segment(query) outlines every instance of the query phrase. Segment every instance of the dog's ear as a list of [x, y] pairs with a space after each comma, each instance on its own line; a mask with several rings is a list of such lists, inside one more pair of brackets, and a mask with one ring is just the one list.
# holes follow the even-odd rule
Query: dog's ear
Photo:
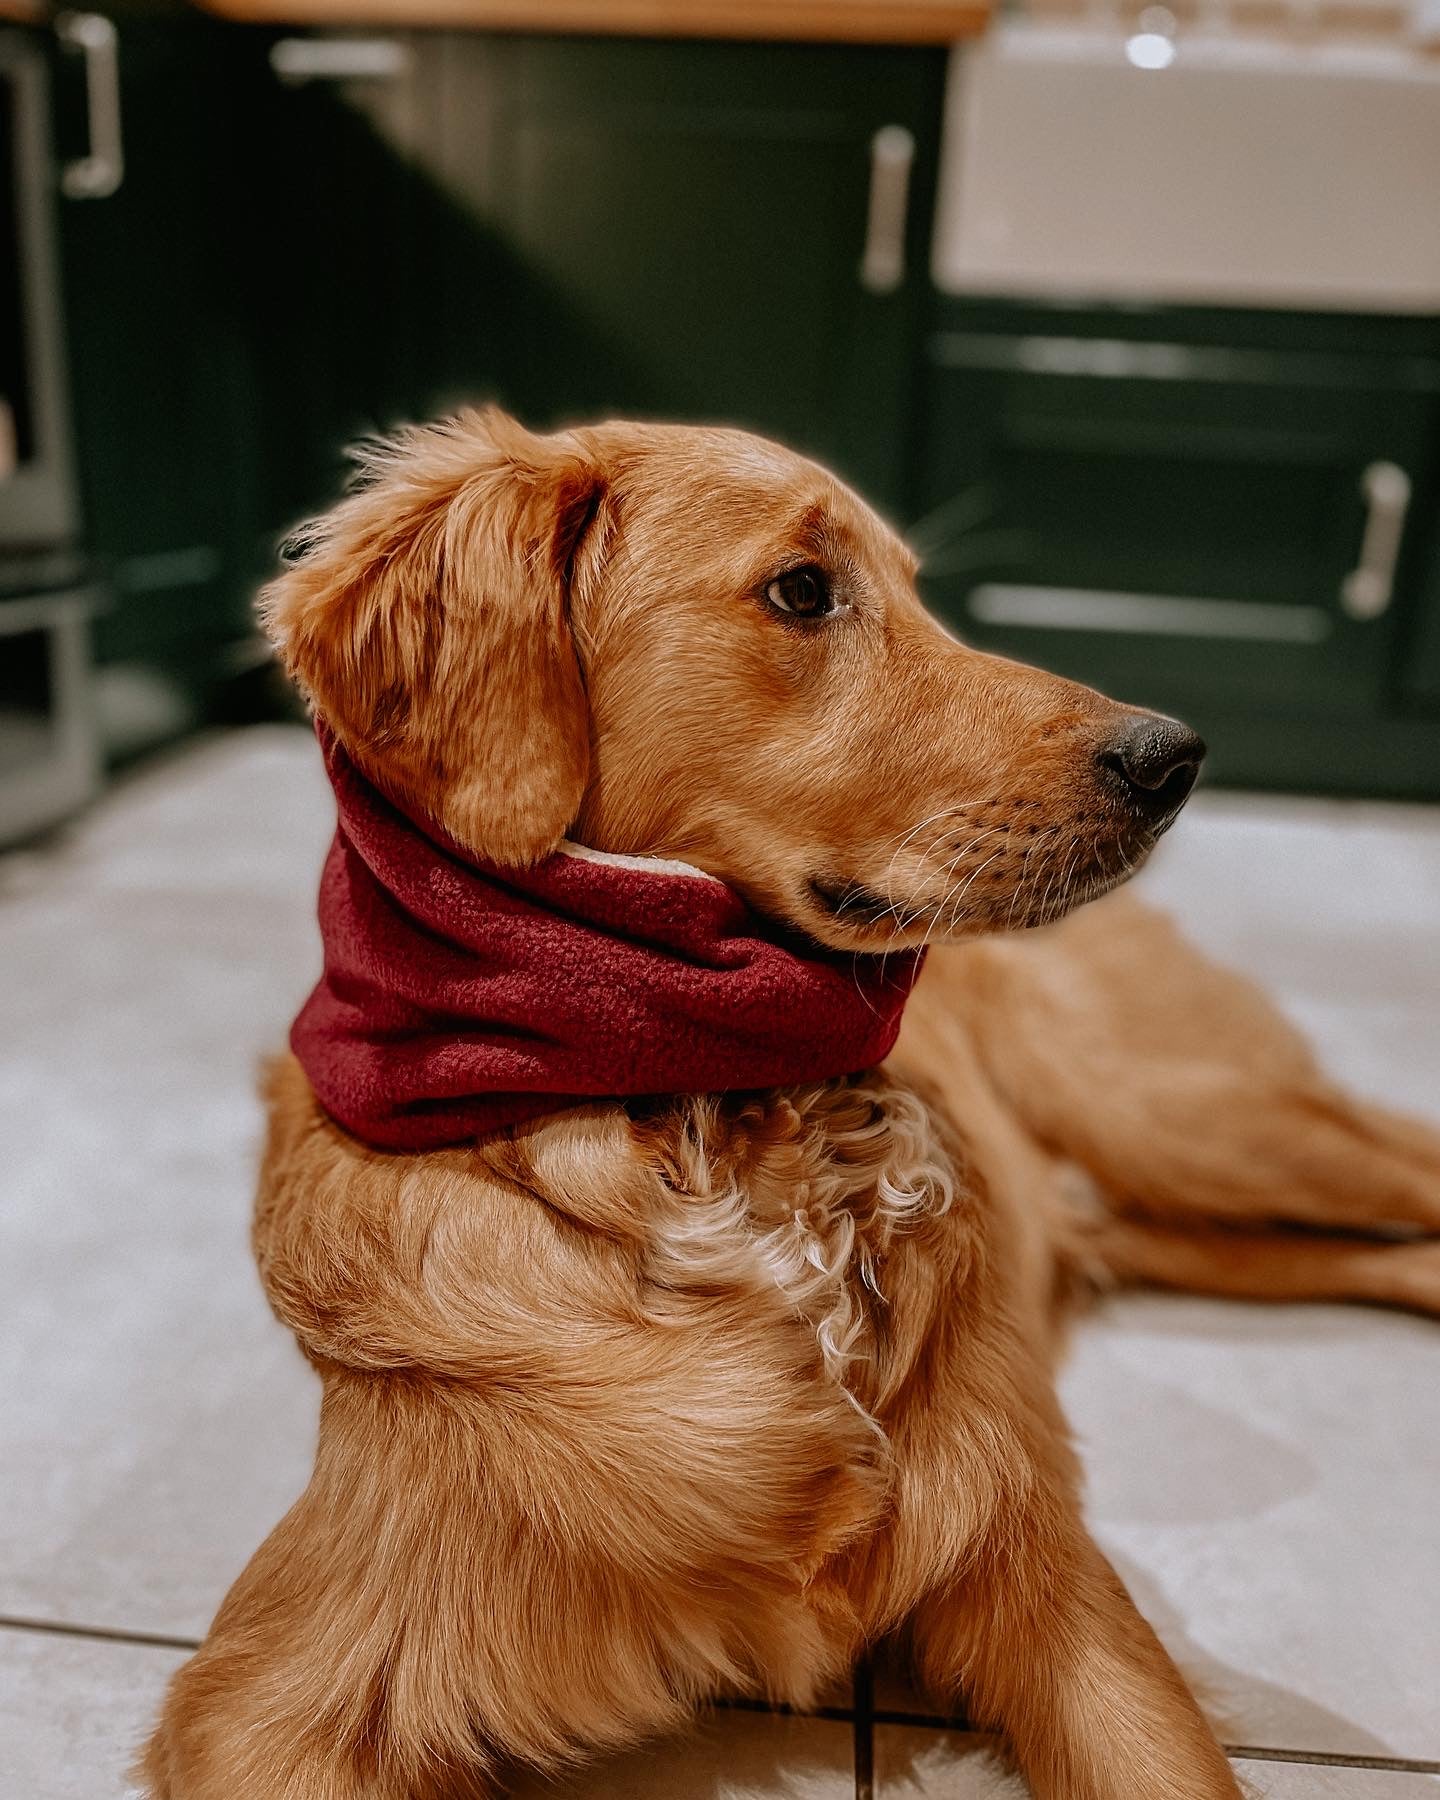
[[487, 860], [512, 865], [531, 863], [552, 851], [578, 813], [589, 774], [589, 720], [568, 614], [572, 588], [594, 581], [611, 528], [602, 473], [574, 436], [536, 437], [498, 411], [467, 412], [438, 426], [411, 429], [362, 454], [358, 490], [292, 539], [294, 561], [262, 594], [261, 614], [289, 669], [359, 767], [397, 800], [434, 818], [451, 836]]

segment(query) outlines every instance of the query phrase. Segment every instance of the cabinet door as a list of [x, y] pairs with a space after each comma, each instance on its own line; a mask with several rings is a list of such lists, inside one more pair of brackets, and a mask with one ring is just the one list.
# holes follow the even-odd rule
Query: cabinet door
[[493, 279], [478, 281], [463, 345], [451, 340], [444, 305], [445, 285], [468, 267], [465, 218], [448, 203], [439, 166], [439, 97], [444, 41], [421, 33], [349, 31], [337, 34], [242, 34], [254, 65], [244, 207], [255, 263], [248, 279], [258, 352], [267, 449], [262, 478], [262, 509], [274, 533], [333, 500], [348, 473], [345, 452], [351, 444], [429, 415], [459, 397], [453, 377], [457, 362], [470, 361], [479, 391], [490, 391], [494, 334], [487, 315], [504, 304]]
[[[60, 212], [68, 351], [85, 543], [108, 577], [114, 603], [96, 624], [102, 659], [161, 662], [202, 675], [224, 644], [249, 629], [245, 572], [254, 528], [253, 474], [258, 458], [253, 373], [243, 282], [249, 246], [243, 244], [234, 186], [245, 174], [234, 153], [239, 133], [226, 28], [201, 19], [134, 19], [117, 21], [125, 168], [119, 189], [105, 198], [63, 199]], [[73, 55], [57, 52], [58, 149], [63, 158], [81, 153], [86, 138], [81, 69]]]
[[[973, 640], [1078, 677], [1129, 699], [1181, 711], [1204, 730], [1207, 715], [1373, 716], [1385, 706], [1415, 558], [1414, 524], [1430, 510], [1437, 368], [1421, 359], [950, 331], [933, 340], [924, 517], [915, 526], [933, 600]], [[1394, 568], [1388, 595], [1353, 575], [1362, 561]]]
[[1440, 719], [1440, 527], [1433, 516], [1433, 507], [1427, 544], [1415, 586], [1416, 590], [1408, 634], [1400, 650], [1400, 700], [1423, 715]]
[[[612, 413], [729, 421], [766, 431], [834, 462], [870, 492], [893, 502], [900, 489], [913, 386], [917, 297], [922, 293], [943, 76], [941, 52], [644, 41], [526, 40], [487, 42], [452, 40], [445, 183], [503, 263], [511, 303], [503, 391], [529, 415], [552, 419]], [[483, 314], [490, 296], [477, 287], [453, 300], [451, 338], [464, 385], [467, 302]]]

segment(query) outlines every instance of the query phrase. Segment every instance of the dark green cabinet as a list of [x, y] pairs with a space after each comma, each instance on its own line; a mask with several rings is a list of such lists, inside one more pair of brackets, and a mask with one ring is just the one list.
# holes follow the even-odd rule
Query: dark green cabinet
[[[244, 298], [246, 249], [235, 229], [242, 172], [233, 151], [242, 134], [227, 33], [207, 21], [122, 19], [117, 23], [126, 173], [113, 195], [59, 201], [71, 391], [85, 543], [112, 597], [95, 633], [102, 662], [136, 662], [199, 677], [244, 628], [257, 528], [255, 475], [261, 456], [255, 356]], [[81, 72], [76, 60], [56, 49], [57, 150], [73, 158], [86, 144]]]
[[1273, 781], [1277, 766], [1309, 763], [1313, 785], [1383, 786], [1414, 793], [1440, 788], [1440, 756], [1427, 745], [1419, 693], [1404, 687], [1434, 529], [1440, 345], [1420, 324], [1205, 317], [1138, 320], [1124, 316], [954, 307], [928, 343], [927, 416], [916, 524], [930, 598], [970, 639], [1189, 718], [1211, 739], [1217, 773], [1230, 779]]
[[[477, 215], [493, 222], [514, 269], [516, 306], [510, 386], [526, 410], [551, 418], [612, 413], [730, 421], [770, 433], [830, 461], [886, 504], [900, 501], [913, 398], [918, 318], [928, 282], [926, 260], [944, 65], [939, 52], [770, 45], [457, 40], [450, 69], [451, 188], [472, 194]], [[890, 243], [886, 268], [865, 267], [866, 244], [878, 233]]]
[[[299, 233], [273, 269], [277, 397], [302, 430], [289, 455], [313, 463], [308, 488], [343, 436], [476, 398], [496, 397], [536, 424], [612, 415], [730, 421], [768, 432], [830, 460], [885, 503], [900, 504], [911, 416], [944, 67], [941, 52], [770, 45], [400, 34], [352, 42], [309, 38], [300, 81], [277, 80], [260, 154], [268, 187]], [[863, 254], [877, 231], [888, 238], [890, 265], [865, 273]]]
[[[252, 630], [249, 601], [285, 529], [337, 493], [349, 442], [472, 401], [496, 398], [536, 425], [611, 414], [730, 421], [775, 434], [828, 460], [893, 509], [903, 504], [944, 74], [942, 51], [386, 32], [295, 36], [162, 11], [119, 22], [126, 179], [108, 199], [66, 203], [64, 249], [85, 535], [114, 597], [99, 632], [102, 657], [176, 675], [198, 695]], [[84, 147], [80, 70], [56, 50], [62, 140]]]
[[[495, 394], [503, 355], [500, 316], [509, 300], [496, 264], [476, 261], [475, 243], [486, 235], [447, 192], [443, 173], [441, 101], [446, 39], [399, 34], [296, 37], [241, 31], [239, 40], [250, 64], [247, 106], [250, 122], [242, 227], [252, 261], [246, 292], [260, 367], [259, 402], [265, 446], [260, 482], [262, 508], [276, 536], [305, 512], [331, 503], [345, 477], [348, 445], [432, 414], [459, 399]], [[474, 301], [461, 327], [447, 313], [450, 290], [472, 278]]]
[[[1440, 321], [942, 298], [928, 279], [946, 57], [936, 50], [385, 31], [292, 36], [182, 12], [126, 16], [120, 26], [127, 178], [110, 199], [65, 203], [62, 234], [86, 537], [116, 596], [99, 632], [104, 657], [179, 671], [199, 693], [252, 631], [249, 601], [285, 529], [338, 492], [348, 442], [492, 397], [538, 426], [612, 414], [737, 423], [778, 437], [828, 462], [913, 531], [929, 599], [966, 637], [1190, 718], [1210, 739], [1218, 778], [1269, 785], [1440, 795]], [[57, 54], [61, 151], [79, 148], [78, 72]]]

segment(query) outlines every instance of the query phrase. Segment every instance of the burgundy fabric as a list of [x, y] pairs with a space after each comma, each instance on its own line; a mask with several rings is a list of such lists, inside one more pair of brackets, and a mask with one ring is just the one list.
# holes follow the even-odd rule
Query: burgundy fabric
[[560, 852], [530, 869], [500, 869], [480, 862], [433, 825], [416, 820], [383, 798], [322, 727], [320, 735], [338, 806], [338, 828], [322, 877], [319, 902], [325, 972], [292, 1027], [291, 1044], [326, 1112], [355, 1136], [378, 1149], [415, 1151], [453, 1145], [595, 1098], [756, 1089], [858, 1072], [890, 1051], [921, 960], [912, 952], [884, 958], [832, 955], [757, 916], [731, 888], [705, 875]]

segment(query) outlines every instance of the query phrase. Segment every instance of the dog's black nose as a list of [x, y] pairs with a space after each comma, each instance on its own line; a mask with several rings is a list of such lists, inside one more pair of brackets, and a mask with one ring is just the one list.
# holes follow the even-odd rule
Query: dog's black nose
[[1132, 802], [1153, 817], [1164, 817], [1177, 811], [1194, 787], [1207, 747], [1197, 734], [1179, 721], [1154, 714], [1131, 721], [1099, 755], [1099, 762], [1123, 783]]

